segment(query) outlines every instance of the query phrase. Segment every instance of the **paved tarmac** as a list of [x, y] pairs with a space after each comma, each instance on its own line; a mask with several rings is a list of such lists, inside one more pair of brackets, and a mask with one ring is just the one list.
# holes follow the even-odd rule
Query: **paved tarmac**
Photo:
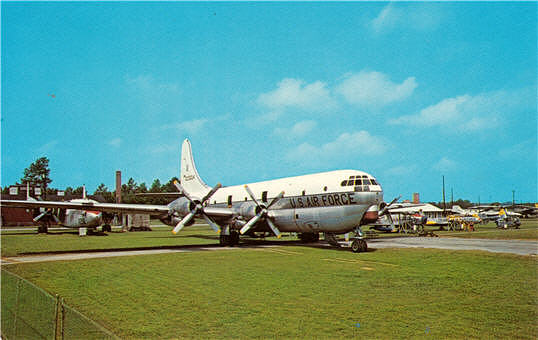
[[[538, 241], [508, 240], [472, 239], [441, 237], [402, 237], [400, 238], [387, 238], [371, 239], [367, 240], [368, 247], [373, 249], [388, 248], [429, 248], [459, 250], [480, 250], [498, 253], [509, 253], [521, 255], [538, 255]], [[54, 261], [64, 261], [124, 256], [147, 255], [169, 253], [179, 253], [199, 251], [242, 250], [248, 249], [281, 247], [290, 246], [300, 246], [302, 243], [294, 242], [267, 242], [267, 244], [260, 243], [247, 245], [243, 245], [239, 247], [202, 246], [198, 247], [194, 246], [170, 248], [131, 250], [118, 250], [83, 252], [69, 252], [63, 253], [27, 255], [1, 258], [1, 265]], [[316, 244], [303, 244], [306, 246], [311, 246], [332, 247], [323, 242]]]
[[400, 238], [391, 238], [366, 240], [370, 248], [432, 248], [458, 250], [480, 250], [498, 253], [509, 253], [521, 255], [538, 255], [538, 241], [508, 240], [474, 239], [447, 237], [402, 237]]

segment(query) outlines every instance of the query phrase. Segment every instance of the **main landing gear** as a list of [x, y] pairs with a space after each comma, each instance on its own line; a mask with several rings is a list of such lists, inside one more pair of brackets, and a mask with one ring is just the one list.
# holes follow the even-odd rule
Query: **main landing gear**
[[299, 235], [298, 236], [301, 241], [305, 243], [311, 243], [319, 241], [319, 233], [299, 233]]
[[231, 247], [235, 246], [239, 244], [239, 232], [235, 230], [230, 230], [227, 235], [224, 231], [220, 233], [219, 242], [220, 246], [231, 246]]

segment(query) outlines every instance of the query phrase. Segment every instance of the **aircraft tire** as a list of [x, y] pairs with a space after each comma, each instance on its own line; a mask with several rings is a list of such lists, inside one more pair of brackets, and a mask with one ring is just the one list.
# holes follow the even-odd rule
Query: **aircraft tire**
[[239, 233], [236, 231], [231, 231], [229, 237], [229, 246], [235, 246], [239, 244]]
[[318, 242], [319, 240], [319, 233], [301, 233], [300, 232], [299, 237], [302, 242], [308, 243], [313, 242]]
[[357, 253], [361, 251], [361, 246], [359, 240], [354, 240], [351, 245], [351, 248], [352, 252]]
[[353, 241], [351, 245], [351, 250], [356, 253], [363, 252], [367, 252], [367, 244], [364, 240], [360, 239], [357, 239]]

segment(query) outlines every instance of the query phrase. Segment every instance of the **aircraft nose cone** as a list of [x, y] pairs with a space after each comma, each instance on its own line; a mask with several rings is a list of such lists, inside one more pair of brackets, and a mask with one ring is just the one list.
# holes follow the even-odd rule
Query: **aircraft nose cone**
[[101, 223], [101, 213], [87, 212], [86, 215], [86, 222], [87, 226], [99, 226]]

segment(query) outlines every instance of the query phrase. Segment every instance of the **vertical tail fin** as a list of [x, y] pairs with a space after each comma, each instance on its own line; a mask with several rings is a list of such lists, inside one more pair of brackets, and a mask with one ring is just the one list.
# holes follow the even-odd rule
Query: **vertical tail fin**
[[185, 190], [190, 194], [202, 196], [211, 188], [205, 184], [200, 177], [196, 169], [192, 153], [191, 145], [189, 140], [185, 139], [182, 144], [181, 163], [181, 169], [180, 178], [181, 184]]

